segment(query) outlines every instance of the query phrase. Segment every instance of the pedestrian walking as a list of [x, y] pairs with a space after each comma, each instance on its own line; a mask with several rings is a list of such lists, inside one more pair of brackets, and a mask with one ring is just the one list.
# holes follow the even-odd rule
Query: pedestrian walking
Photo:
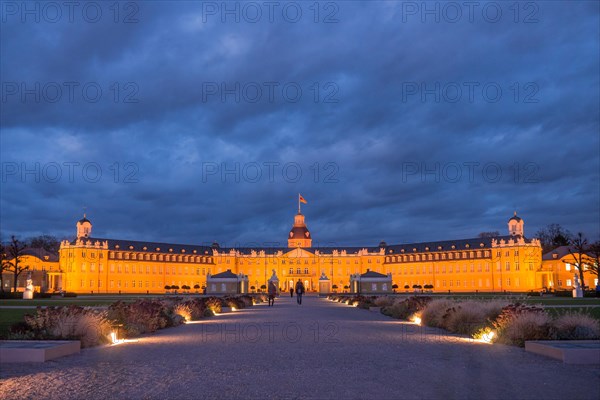
[[277, 288], [274, 283], [273, 281], [269, 281], [268, 288], [268, 296], [269, 306], [274, 306], [274, 302], [276, 294], [277, 294]]
[[290, 287], [290, 294], [291, 298], [293, 298], [294, 292], [294, 288], [292, 287]]
[[302, 296], [305, 290], [305, 288], [301, 280], [299, 278], [295, 286], [295, 290], [297, 299], [298, 306], [302, 304]]

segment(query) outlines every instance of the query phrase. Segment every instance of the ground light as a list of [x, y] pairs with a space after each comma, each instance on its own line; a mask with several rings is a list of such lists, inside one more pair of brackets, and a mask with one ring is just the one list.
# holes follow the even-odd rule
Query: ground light
[[492, 343], [492, 341], [495, 335], [495, 333], [494, 331], [490, 331], [488, 332], [483, 334], [481, 338], [482, 341], [486, 343]]

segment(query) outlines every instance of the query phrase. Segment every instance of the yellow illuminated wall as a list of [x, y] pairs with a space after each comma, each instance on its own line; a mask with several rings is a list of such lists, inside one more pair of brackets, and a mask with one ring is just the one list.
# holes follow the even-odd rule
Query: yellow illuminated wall
[[[309, 291], [318, 290], [318, 279], [323, 272], [341, 292], [348, 283], [350, 275], [370, 270], [386, 274], [391, 272], [393, 282], [402, 292], [406, 286], [431, 284], [436, 292], [469, 292], [478, 291], [491, 292], [540, 290], [551, 277], [542, 269], [540, 244], [536, 239], [526, 240], [519, 235], [502, 237], [495, 239], [471, 239], [424, 244], [387, 246], [383, 243], [379, 246], [367, 248], [311, 248], [308, 239], [300, 247], [276, 249], [222, 249], [217, 246], [210, 247], [104, 239], [96, 239], [91, 236], [91, 222], [85, 218], [76, 224], [79, 238], [73, 242], [63, 241], [60, 250], [60, 269], [63, 273], [62, 282], [63, 290], [81, 293], [162, 293], [165, 285], [206, 286], [206, 275], [219, 273], [230, 269], [234, 274], [242, 273], [248, 275], [250, 285], [257, 290], [266, 285], [274, 269], [279, 279], [281, 289], [286, 291], [300, 278]], [[509, 234], [518, 219], [521, 234], [523, 221], [515, 215], [509, 222]], [[304, 226], [304, 216], [295, 215], [294, 227]]]

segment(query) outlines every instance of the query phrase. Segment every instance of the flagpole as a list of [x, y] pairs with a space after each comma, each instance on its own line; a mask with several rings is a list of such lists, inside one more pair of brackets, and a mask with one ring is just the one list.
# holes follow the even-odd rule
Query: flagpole
[[301, 211], [300, 196], [299, 192], [298, 194], [298, 212], [300, 215]]

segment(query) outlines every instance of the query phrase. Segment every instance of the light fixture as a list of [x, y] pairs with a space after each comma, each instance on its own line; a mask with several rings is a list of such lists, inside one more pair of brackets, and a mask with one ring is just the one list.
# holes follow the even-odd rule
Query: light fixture
[[481, 336], [481, 340], [486, 343], [491, 343], [495, 335], [495, 333], [494, 331], [490, 331], [485, 333]]

